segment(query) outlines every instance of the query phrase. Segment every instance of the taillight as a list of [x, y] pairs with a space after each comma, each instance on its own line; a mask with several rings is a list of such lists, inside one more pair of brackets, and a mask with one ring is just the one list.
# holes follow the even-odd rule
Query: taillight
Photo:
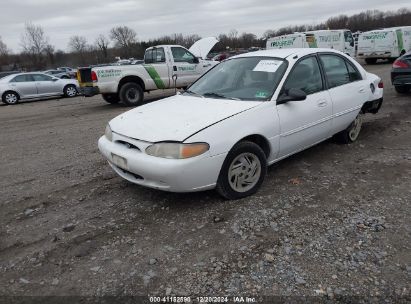
[[393, 64], [393, 68], [409, 68], [409, 67], [408, 63], [399, 59], [395, 60]]
[[93, 82], [97, 82], [98, 81], [96, 72], [95, 71], [91, 71], [91, 78]]
[[378, 88], [384, 88], [384, 85], [382, 79], [378, 84]]

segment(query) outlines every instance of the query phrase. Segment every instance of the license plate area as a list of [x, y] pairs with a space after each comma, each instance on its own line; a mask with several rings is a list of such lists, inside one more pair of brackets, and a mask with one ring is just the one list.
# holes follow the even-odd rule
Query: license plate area
[[123, 169], [128, 170], [127, 161], [127, 159], [123, 157], [117, 155], [113, 153], [110, 155], [112, 156], [112, 160], [113, 164], [114, 164], [119, 167]]

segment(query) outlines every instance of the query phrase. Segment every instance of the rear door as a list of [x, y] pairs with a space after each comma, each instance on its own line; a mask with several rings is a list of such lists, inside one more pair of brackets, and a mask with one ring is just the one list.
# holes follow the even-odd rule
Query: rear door
[[363, 105], [367, 100], [369, 90], [365, 80], [363, 80], [361, 75], [354, 65], [347, 59], [340, 55], [329, 53], [319, 54], [320, 61], [324, 71], [328, 89], [333, 105], [333, 118], [332, 135], [348, 127], [355, 119]]
[[59, 84], [57, 79], [51, 76], [43, 74], [32, 74], [37, 86], [38, 94], [39, 96], [58, 95], [63, 93], [60, 84]]
[[24, 75], [19, 75], [10, 80], [9, 84], [10, 88], [11, 89], [17, 92], [20, 96], [20, 98], [32, 98], [36, 97], [38, 92], [36, 84], [31, 74], [22, 74]]
[[310, 55], [301, 59], [295, 64], [286, 81], [281, 91], [280, 96], [292, 88], [302, 89], [307, 95], [307, 99], [299, 101], [291, 101], [284, 104], [277, 105], [277, 110], [279, 117], [281, 129], [280, 140], [280, 152], [279, 157], [284, 157], [304, 149], [329, 137], [331, 133], [332, 121], [332, 105], [329, 94], [326, 90], [317, 57], [314, 55]]

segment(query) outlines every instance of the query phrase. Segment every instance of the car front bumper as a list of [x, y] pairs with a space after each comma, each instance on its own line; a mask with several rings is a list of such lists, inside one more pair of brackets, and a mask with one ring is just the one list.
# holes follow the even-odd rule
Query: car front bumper
[[[104, 135], [99, 139], [98, 144], [99, 149], [116, 173], [125, 179], [133, 183], [148, 187], [171, 192], [189, 192], [200, 191], [215, 188], [220, 170], [227, 153], [214, 156], [210, 156], [209, 152], [199, 156], [187, 159], [168, 159], [151, 156], [145, 153], [145, 149], [151, 144], [128, 138], [113, 133], [113, 141], [109, 141]], [[122, 164], [118, 165], [118, 156], [126, 160], [126, 165]], [[130, 143], [133, 148], [128, 147]]]

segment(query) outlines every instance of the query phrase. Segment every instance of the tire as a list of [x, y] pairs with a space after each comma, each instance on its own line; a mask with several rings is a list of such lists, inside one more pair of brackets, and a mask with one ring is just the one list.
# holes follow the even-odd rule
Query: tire
[[395, 89], [397, 93], [404, 94], [410, 91], [410, 86], [405, 85], [403, 86], [395, 86]]
[[65, 96], [66, 97], [71, 98], [77, 96], [78, 92], [75, 86], [73, 85], [67, 85], [64, 89], [63, 91]]
[[255, 143], [247, 141], [243, 141], [236, 144], [228, 154], [221, 168], [217, 183], [216, 189], [220, 195], [227, 199], [232, 200], [239, 199], [254, 194], [259, 188], [264, 180], [267, 170], [267, 165], [266, 156], [263, 150]]
[[14, 92], [10, 91], [8, 91], [4, 93], [2, 97], [2, 102], [9, 105], [17, 104], [19, 102], [20, 98], [18, 94]]
[[121, 88], [119, 93], [120, 99], [126, 106], [137, 106], [142, 102], [144, 98], [144, 94], [142, 89], [140, 85], [136, 83], [132, 82], [131, 82], [124, 84]]
[[102, 98], [108, 103], [112, 104], [116, 104], [120, 102], [120, 100], [118, 94], [102, 94]]
[[348, 144], [352, 143], [358, 139], [359, 133], [360, 133], [363, 121], [363, 114], [364, 113], [360, 112], [355, 119], [347, 128], [336, 135], [337, 140], [341, 143], [344, 144]]
[[377, 60], [376, 58], [366, 58], [365, 61], [367, 64], [376, 64]]

